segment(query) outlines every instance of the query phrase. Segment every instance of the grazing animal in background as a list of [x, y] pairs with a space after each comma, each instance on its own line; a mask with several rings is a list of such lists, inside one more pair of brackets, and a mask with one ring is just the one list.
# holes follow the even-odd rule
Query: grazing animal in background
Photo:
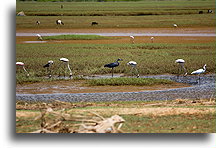
[[208, 9], [207, 13], [213, 13], [213, 10]]
[[91, 26], [98, 25], [98, 23], [94, 21], [94, 22], [91, 23]]
[[107, 67], [112, 69], [112, 78], [113, 76], [113, 70], [115, 67], [119, 66], [119, 62], [118, 61], [123, 61], [123, 60], [119, 58], [119, 60], [118, 58], [116, 62], [112, 63], [110, 63], [103, 66], [106, 67]]
[[137, 78], [139, 78], [139, 74], [137, 68], [136, 69], [137, 64], [138, 63], [134, 61], [130, 61], [126, 64], [131, 66], [131, 71], [129, 72], [133, 72], [134, 69], [137, 74]]
[[51, 60], [49, 61], [47, 61], [49, 62], [42, 67], [47, 68], [48, 73], [49, 71], [48, 77], [51, 78], [52, 77], [51, 72], [51, 66], [52, 66], [54, 62]]
[[16, 62], [16, 63], [17, 66], [21, 66], [25, 72], [28, 78], [29, 74], [25, 68], [25, 64], [22, 62]]
[[179, 26], [177, 24], [173, 24], [173, 27], [176, 28]]
[[64, 5], [61, 5], [61, 9], [63, 9]]
[[206, 65], [207, 67], [206, 63], [203, 67], [203, 69], [199, 69], [195, 71], [194, 71], [190, 74], [193, 74], [198, 75], [199, 83], [200, 81], [200, 74], [204, 73], [206, 70]]
[[56, 24], [59, 25], [64, 25], [64, 23], [60, 20], [56, 20]]
[[41, 35], [39, 34], [35, 35], [39, 38], [38, 39], [42, 41], [43, 39]]
[[199, 11], [199, 14], [203, 14], [203, 11]]
[[[63, 63], [65, 68], [64, 72], [64, 76], [65, 78], [66, 66], [68, 69], [70, 73], [69, 76], [70, 79], [72, 76], [72, 72], [69, 65], [69, 60], [66, 58], [60, 58], [59, 60], [62, 62], [59, 67], [60, 69], [60, 67]], [[59, 76], [60, 78], [60, 73]]]
[[149, 38], [151, 39], [151, 43], [155, 42], [154, 41], [154, 37]]
[[135, 37], [131, 35], [130, 38], [132, 44], [136, 43], [135, 42], [135, 40], [134, 42]]
[[184, 68], [185, 60], [181, 59], [176, 59], [178, 60], [174, 60], [176, 61], [174, 62], [179, 64], [178, 75], [180, 75], [180, 73], [182, 70], [183, 68], [184, 72], [184, 76], [188, 75], [187, 74], [187, 71], [185, 67]]
[[40, 25], [41, 22], [40, 21], [36, 21], [36, 24], [39, 25]]

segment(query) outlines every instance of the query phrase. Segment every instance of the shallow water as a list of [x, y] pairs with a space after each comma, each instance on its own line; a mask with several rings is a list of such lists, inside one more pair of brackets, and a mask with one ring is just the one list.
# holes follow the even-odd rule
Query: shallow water
[[[196, 37], [194, 36], [201, 37], [215, 37], [216, 35], [216, 34], [210, 33], [124, 33], [118, 32], [120, 33], [38, 33], [42, 36], [47, 36], [64, 35], [92, 35], [109, 36], [131, 36], [129, 35], [138, 36], [192, 36]], [[16, 36], [36, 36], [35, 33], [16, 33]]]

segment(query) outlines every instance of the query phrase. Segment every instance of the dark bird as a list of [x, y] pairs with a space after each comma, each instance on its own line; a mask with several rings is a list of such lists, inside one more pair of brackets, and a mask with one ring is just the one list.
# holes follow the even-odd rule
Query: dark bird
[[123, 60], [119, 58], [119, 60], [118, 58], [116, 62], [112, 63], [110, 63], [103, 66], [105, 67], [112, 68], [112, 78], [113, 76], [113, 71], [114, 67], [115, 67], [119, 66], [119, 62], [118, 61], [123, 61]]
[[47, 70], [49, 73], [48, 77], [51, 78], [52, 77], [51, 73], [51, 69], [50, 69], [54, 62], [51, 60], [49, 61], [47, 61], [49, 62], [42, 67], [47, 68]]

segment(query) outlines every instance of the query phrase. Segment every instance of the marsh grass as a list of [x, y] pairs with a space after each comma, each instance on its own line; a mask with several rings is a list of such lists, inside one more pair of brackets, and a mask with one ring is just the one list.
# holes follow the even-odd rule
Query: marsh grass
[[[148, 1], [134, 2], [124, 2], [120, 3], [106, 2], [63, 2], [59, 3], [49, 2], [17, 2], [16, 12], [24, 11], [27, 16], [23, 17], [17, 16], [16, 19], [16, 29], [23, 28], [57, 28], [55, 22], [57, 19], [61, 19], [65, 25], [59, 28], [108, 28], [149, 27], [154, 28], [169, 27], [173, 27], [172, 24], [175, 23], [182, 27], [191, 27], [210, 26], [215, 27], [214, 13], [210, 14], [206, 12], [209, 8], [215, 12], [215, 6], [213, 0], [197, 0], [199, 1], [191, 0], [164, 1], [146, 0]], [[91, 26], [91, 21], [97, 21], [99, 24], [96, 26]], [[38, 20], [42, 21], [39, 27], [34, 23]], [[201, 9], [204, 13], [202, 14], [198, 14]], [[60, 5], [64, 5], [63, 9], [60, 8]]]
[[108, 85], [115, 86], [128, 85], [145, 86], [155, 85], [164, 84], [171, 84], [174, 82], [170, 80], [159, 79], [147, 78], [109, 78], [107, 79], [96, 79], [88, 80], [87, 83], [88, 84], [91, 86], [104, 86]]
[[124, 115], [122, 116], [127, 122], [123, 128], [122, 130], [127, 130], [128, 133], [179, 133], [213, 133], [215, 132], [215, 128], [213, 120], [215, 119], [215, 115], [214, 113], [211, 113], [207, 114], [192, 114], [194, 115], [186, 114], [179, 115], [161, 116], [157, 117], [153, 116], [130, 115]]
[[45, 36], [44, 35], [43, 40], [95, 40], [110, 39], [114, 39], [114, 37], [108, 37], [97, 35], [58, 35], [54, 36]]

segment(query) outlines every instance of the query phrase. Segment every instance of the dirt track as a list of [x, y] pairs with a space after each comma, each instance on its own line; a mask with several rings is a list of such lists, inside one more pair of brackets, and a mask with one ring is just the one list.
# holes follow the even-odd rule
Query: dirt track
[[[126, 28], [112, 29], [108, 28], [100, 29], [17, 29], [16, 33], [31, 33], [35, 34], [40, 33], [127, 33], [131, 34], [131, 35], [139, 33], [158, 34], [162, 33], [177, 34], [215, 34], [215, 28], [213, 27], [207, 27], [203, 28]], [[215, 37], [213, 36], [210, 37], [206, 36], [189, 36], [185, 37], [179, 36], [158, 36], [154, 38], [154, 43], [204, 43], [215, 42]], [[57, 41], [58, 42], [54, 41], [46, 42], [49, 43], [53, 44], [66, 43], [75, 43], [73, 44], [80, 43], [87, 44], [91, 43], [96, 44], [107, 44], [126, 43], [130, 43], [130, 40], [128, 36], [120, 36], [116, 39], [110, 40], [79, 40]], [[17, 36], [16, 39], [16, 44], [23, 43], [26, 41], [37, 41], [37, 37], [33, 36]], [[150, 36], [136, 36], [135, 39], [135, 43], [151, 43]]]

